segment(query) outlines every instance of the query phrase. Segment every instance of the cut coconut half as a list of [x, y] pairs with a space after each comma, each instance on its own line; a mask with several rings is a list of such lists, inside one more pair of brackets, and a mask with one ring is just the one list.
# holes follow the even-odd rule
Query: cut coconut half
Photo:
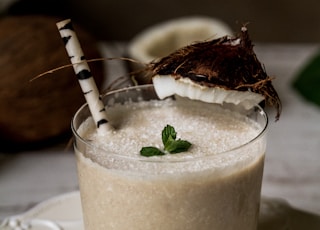
[[248, 109], [258, 104], [264, 100], [265, 104], [273, 106], [277, 109], [276, 121], [278, 120], [281, 112], [281, 102], [275, 89], [272, 84], [272, 77], [268, 76], [263, 66], [257, 58], [253, 50], [253, 45], [249, 37], [246, 27], [242, 27], [240, 35], [236, 37], [231, 37], [227, 36], [212, 40], [196, 43], [181, 48], [157, 61], [150, 63], [147, 69], [151, 74], [153, 83], [158, 96], [162, 98], [176, 94], [180, 96], [211, 103], [232, 103], [236, 105], [241, 105]]
[[139, 84], [150, 84], [152, 79], [144, 74], [139, 74], [140, 70], [144, 68], [145, 64], [159, 59], [171, 53], [180, 48], [191, 44], [195, 42], [214, 39], [233, 34], [231, 28], [224, 22], [216, 18], [201, 16], [188, 16], [186, 17], [176, 18], [159, 23], [147, 28], [137, 35], [129, 42], [127, 50], [127, 56], [136, 61], [132, 62], [129, 62], [129, 67], [131, 72], [138, 72], [134, 77], [135, 81]]
[[187, 78], [181, 78], [177, 80], [171, 75], [157, 75], [153, 77], [153, 82], [155, 90], [159, 98], [163, 99], [170, 96], [177, 95], [188, 98], [194, 100], [198, 100], [209, 103], [215, 103], [219, 104], [228, 103], [232, 103], [236, 105], [241, 105], [246, 109], [250, 109], [264, 100], [264, 97], [260, 94], [247, 91], [228, 90], [218, 87], [209, 87], [200, 85], [195, 83]]
[[210, 39], [216, 39], [228, 35], [232, 35], [232, 31], [228, 25], [219, 19], [207, 17], [193, 16], [195, 17], [185, 17], [174, 19], [157, 24], [143, 31], [134, 38], [129, 44], [128, 49], [128, 53], [130, 57], [143, 63], [148, 63], [169, 54], [179, 48], [189, 45], [194, 42]]

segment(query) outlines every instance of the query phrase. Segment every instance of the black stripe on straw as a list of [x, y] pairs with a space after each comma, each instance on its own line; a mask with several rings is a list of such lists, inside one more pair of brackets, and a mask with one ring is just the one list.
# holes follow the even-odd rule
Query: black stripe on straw
[[74, 31], [74, 29], [71, 21], [69, 22], [59, 29], [60, 30], [68, 29]]
[[109, 122], [105, 119], [102, 119], [98, 121], [97, 124], [98, 129], [99, 127], [99, 126], [103, 124], [107, 123]]
[[90, 71], [86, 69], [85, 69], [81, 70], [81, 71], [76, 74], [78, 75], [76, 75], [79, 80], [84, 80], [89, 78], [93, 76], [92, 75]]
[[66, 45], [71, 38], [71, 36], [66, 36], [68, 37], [62, 37], [63, 43]]
[[94, 90], [90, 90], [83, 93], [85, 95], [90, 93]]

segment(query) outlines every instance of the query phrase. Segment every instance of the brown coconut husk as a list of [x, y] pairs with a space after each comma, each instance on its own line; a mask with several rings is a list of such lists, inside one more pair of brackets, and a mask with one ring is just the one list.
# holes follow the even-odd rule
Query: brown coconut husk
[[250, 91], [263, 95], [267, 104], [275, 107], [277, 111], [276, 120], [279, 119], [281, 112], [281, 102], [277, 93], [272, 84], [273, 77], [268, 76], [264, 68], [257, 58], [254, 52], [252, 43], [249, 37], [248, 32], [246, 27], [242, 27], [240, 35], [233, 38], [226, 36], [214, 40], [196, 43], [182, 48], [159, 60], [153, 62], [148, 65], [148, 71], [152, 78], [154, 75], [172, 75], [175, 79], [184, 78], [188, 78], [197, 84], [209, 87], [218, 87], [229, 90]]

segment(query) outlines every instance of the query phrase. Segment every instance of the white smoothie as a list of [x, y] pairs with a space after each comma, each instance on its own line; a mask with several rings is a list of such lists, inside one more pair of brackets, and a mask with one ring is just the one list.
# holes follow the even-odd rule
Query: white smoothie
[[[161, 101], [153, 101], [116, 105], [107, 108], [108, 118], [115, 130], [103, 135], [98, 135], [91, 118], [87, 119], [78, 130], [79, 135], [89, 143], [85, 150], [75, 147], [77, 157], [80, 189], [86, 230], [158, 230], [251, 230], [256, 229], [258, 219], [261, 183], [266, 142], [264, 135], [256, 138], [265, 128], [244, 116], [215, 105], [183, 99], [175, 100], [168, 99]], [[140, 148], [147, 146], [154, 146], [162, 149], [161, 131], [168, 124], [174, 127], [178, 137], [192, 143], [190, 149], [186, 152], [161, 156], [145, 157], [140, 155]]]

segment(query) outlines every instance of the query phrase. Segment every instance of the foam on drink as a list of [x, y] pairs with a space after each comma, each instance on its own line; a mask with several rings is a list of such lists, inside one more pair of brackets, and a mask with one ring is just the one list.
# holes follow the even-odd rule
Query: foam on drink
[[[260, 133], [262, 128], [251, 120], [244, 116], [224, 109], [219, 106], [196, 101], [183, 99], [175, 100], [168, 99], [163, 101], [156, 100], [147, 102], [131, 103], [124, 105], [117, 104], [108, 108], [108, 118], [115, 129], [104, 135], [101, 135], [97, 132], [91, 117], [80, 127], [79, 132], [85, 139], [94, 140], [95, 149], [89, 153], [90, 157], [102, 158], [107, 156], [101, 153], [101, 149], [109, 154], [115, 154], [140, 159], [141, 161], [164, 160], [190, 160], [203, 157], [209, 155], [216, 155], [233, 149], [245, 144], [256, 137]], [[141, 148], [145, 146], [155, 146], [162, 149], [161, 135], [161, 131], [168, 123], [176, 128], [179, 137], [183, 138], [192, 142], [192, 146], [187, 153], [172, 154], [168, 154], [164, 156], [156, 156], [152, 159], [147, 159], [139, 154]], [[238, 161], [238, 157], [244, 157], [240, 155], [238, 156], [233, 156], [227, 161]], [[217, 167], [221, 167], [221, 161]], [[143, 171], [143, 168], [136, 169]], [[119, 166], [120, 169], [125, 166]]]

